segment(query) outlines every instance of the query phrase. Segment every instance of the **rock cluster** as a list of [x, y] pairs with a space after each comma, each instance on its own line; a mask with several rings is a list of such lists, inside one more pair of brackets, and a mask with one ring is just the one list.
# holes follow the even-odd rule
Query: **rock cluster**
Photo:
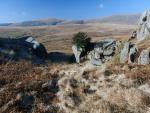
[[[141, 65], [144, 65], [149, 64], [150, 58], [150, 52], [149, 47], [144, 48], [144, 50], [140, 48], [138, 48], [138, 44], [142, 42], [143, 43], [142, 41], [149, 38], [148, 36], [150, 35], [150, 10], [146, 10], [141, 16], [139, 21], [137, 30], [133, 32], [133, 33], [128, 41], [124, 43], [124, 45], [121, 51], [120, 52], [120, 63], [137, 63]], [[112, 58], [117, 51], [117, 48], [119, 44], [117, 41], [110, 39], [106, 39], [99, 42], [94, 43], [94, 47], [89, 51], [86, 52], [85, 56], [90, 60], [91, 64], [96, 65], [101, 65], [106, 62], [112, 59]], [[78, 62], [79, 64], [82, 58], [83, 49], [78, 47], [74, 45], [72, 48], [73, 52], [75, 56], [77, 64]], [[136, 41], [131, 41], [134, 40]]]
[[[150, 52], [149, 47], [141, 50], [141, 48], [139, 48], [136, 46], [134, 45], [138, 45], [140, 43], [145, 43], [143, 42], [142, 41], [149, 38], [148, 36], [150, 35], [150, 10], [148, 10], [144, 12], [141, 16], [139, 21], [137, 30], [133, 32], [132, 36], [131, 37], [128, 41], [124, 43], [124, 46], [122, 50], [121, 49], [120, 59], [120, 63], [138, 63], [140, 65], [145, 65], [149, 64], [150, 58]], [[132, 40], [134, 39], [136, 40], [133, 44]]]
[[[118, 42], [112, 39], [106, 39], [104, 40], [103, 40], [99, 42], [94, 43], [94, 46], [92, 50], [87, 52], [87, 54], [86, 55], [89, 60], [90, 60], [91, 64], [96, 65], [101, 65], [106, 62], [110, 60], [114, 55], [117, 49], [117, 46]], [[75, 56], [77, 64], [78, 63], [80, 63], [81, 57], [82, 51], [83, 53], [82, 49], [78, 48], [77, 46], [73, 45], [72, 48], [73, 52]]]
[[0, 38], [0, 56], [1, 56], [6, 60], [11, 60], [28, 59], [34, 60], [39, 59], [45, 59], [47, 56], [47, 52], [45, 48], [41, 43], [37, 42], [34, 38], [30, 36], [25, 36], [27, 37], [24, 37], [16, 39]]
[[114, 56], [116, 49], [116, 41], [111, 39], [107, 39], [102, 41], [101, 41], [95, 44], [94, 49], [91, 51], [90, 52], [88, 55], [88, 59], [89, 58], [91, 63], [95, 65], [100, 65], [110, 60], [111, 60], [112, 56]]

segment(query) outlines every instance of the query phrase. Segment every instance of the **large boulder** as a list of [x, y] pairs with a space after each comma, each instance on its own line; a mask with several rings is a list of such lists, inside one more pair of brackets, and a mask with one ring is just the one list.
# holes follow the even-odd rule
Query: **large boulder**
[[72, 49], [76, 59], [77, 64], [78, 63], [80, 63], [80, 61], [83, 56], [88, 56], [86, 57], [90, 60], [91, 64], [96, 65], [101, 65], [112, 58], [113, 54], [114, 55], [116, 51], [116, 41], [112, 39], [107, 39], [100, 41], [101, 42], [91, 43], [91, 47], [89, 44], [90, 47], [87, 48], [90, 48], [86, 51], [82, 51], [84, 50], [81, 48], [79, 48], [75, 45], [72, 46]]
[[47, 52], [43, 44], [42, 44], [37, 41], [32, 37], [27, 37], [27, 39], [25, 41], [31, 45], [28, 46], [30, 49], [31, 47], [35, 55], [41, 58], [46, 58], [47, 56]]
[[43, 45], [35, 40], [34, 38], [30, 36], [25, 36], [27, 37], [24, 37], [16, 39], [4, 38], [0, 38], [0, 56], [1, 56], [6, 60], [13, 60], [26, 59], [30, 60], [43, 59], [43, 61], [46, 57], [47, 59], [47, 52], [44, 46], [45, 45]]
[[148, 10], [144, 12], [140, 18], [138, 25], [137, 34], [137, 40], [140, 41], [145, 39], [150, 33], [150, 10]]
[[140, 53], [140, 55], [138, 59], [138, 64], [142, 65], [146, 65], [149, 64], [150, 59], [150, 55], [149, 57], [150, 53], [148, 49], [146, 49], [144, 50]]
[[124, 45], [123, 49], [121, 50], [120, 59], [120, 63], [135, 63], [137, 56], [138, 49], [137, 48], [134, 44], [132, 44], [129, 42], [125, 42]]
[[107, 39], [103, 40], [97, 43], [95, 43], [95, 46], [93, 50], [88, 54], [88, 58], [89, 58], [91, 63], [94, 65], [101, 65], [106, 62], [110, 60], [115, 53], [116, 51], [116, 41], [111, 39]]

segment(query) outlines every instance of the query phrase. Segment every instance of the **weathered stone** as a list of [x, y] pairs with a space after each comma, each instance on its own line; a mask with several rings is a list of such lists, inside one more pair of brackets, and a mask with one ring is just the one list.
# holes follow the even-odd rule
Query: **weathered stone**
[[131, 36], [130, 39], [135, 39], [137, 36], [137, 31], [134, 31]]
[[45, 59], [47, 56], [47, 52], [45, 48], [41, 43], [37, 42], [34, 38], [27, 36], [25, 37], [20, 38], [16, 39], [2, 38], [0, 38], [0, 54], [5, 58], [3, 59], [10, 60], [27, 59], [38, 59], [36, 58], [41, 59]]
[[136, 58], [137, 52], [137, 51], [136, 47], [132, 47], [130, 50], [129, 54], [128, 63], [134, 63]]
[[110, 47], [104, 50], [103, 54], [105, 55], [103, 56], [113, 56], [115, 52], [115, 47], [113, 46], [111, 47]]
[[[106, 62], [110, 60], [115, 53], [116, 51], [116, 41], [112, 39], [106, 39], [99, 42], [95, 43], [94, 42], [94, 46], [93, 48], [89, 53], [87, 52], [88, 53], [87, 56], [90, 61], [93, 65], [101, 65]], [[78, 48], [74, 45], [72, 48], [74, 54], [76, 58], [77, 63], [80, 63], [80, 58], [83, 51], [81, 50], [83, 49]]]
[[97, 47], [95, 48], [94, 49], [94, 59], [102, 59], [103, 55], [103, 51], [101, 47]]
[[137, 36], [137, 40], [140, 41], [145, 39], [150, 33], [150, 10], [148, 10], [144, 12], [140, 18], [138, 25]]
[[102, 42], [104, 43], [103, 48], [106, 49], [109, 47], [115, 46], [116, 45], [116, 41], [112, 39], [106, 39]]
[[116, 41], [112, 39], [107, 39], [103, 40], [95, 44], [94, 50], [90, 52], [89, 58], [90, 58], [92, 64], [97, 65], [101, 65], [106, 62], [110, 60], [115, 53], [116, 51]]
[[74, 46], [73, 44], [72, 49], [75, 56], [77, 64], [78, 63], [80, 63], [80, 56], [82, 52], [82, 48], [78, 48], [75, 44]]
[[128, 59], [130, 46], [129, 42], [126, 42], [124, 45], [123, 49], [121, 51], [120, 59], [120, 63], [125, 63]]
[[102, 65], [104, 62], [103, 63], [101, 59], [92, 59], [90, 60], [91, 64], [98, 66]]
[[140, 55], [138, 59], [138, 64], [142, 65], [146, 65], [149, 64], [150, 58], [149, 57], [150, 53], [149, 50], [145, 49], [147, 50], [143, 50], [140, 54]]

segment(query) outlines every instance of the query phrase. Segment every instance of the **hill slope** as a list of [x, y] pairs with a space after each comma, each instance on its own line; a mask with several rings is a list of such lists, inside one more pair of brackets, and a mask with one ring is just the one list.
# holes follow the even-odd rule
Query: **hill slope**
[[28, 21], [26, 21], [18, 23], [8, 23], [8, 24], [6, 23], [0, 24], [0, 26], [19, 26], [23, 27], [32, 26], [48, 26], [61, 25], [76, 24], [82, 24], [97, 23], [107, 23], [122, 24], [129, 24], [133, 25], [137, 24], [137, 22], [140, 16], [140, 14], [135, 14], [133, 15], [116, 15], [105, 17], [99, 19], [85, 20], [69, 20], [59, 19], [53, 18], [43, 19]]
[[88, 20], [87, 23], [108, 23], [123, 24], [127, 24], [136, 25], [138, 21], [139, 17], [140, 19], [140, 14], [136, 14], [132, 15], [116, 15], [100, 18], [102, 19]]

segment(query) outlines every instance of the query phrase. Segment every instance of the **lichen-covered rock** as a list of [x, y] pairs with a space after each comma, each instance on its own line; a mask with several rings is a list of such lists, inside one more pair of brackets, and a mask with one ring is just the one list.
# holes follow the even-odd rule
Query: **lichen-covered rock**
[[78, 63], [80, 63], [80, 56], [83, 50], [81, 49], [83, 48], [79, 48], [75, 45], [73, 45], [72, 48], [73, 52], [75, 56], [77, 64]]
[[101, 41], [97, 43], [96, 42], [94, 49], [90, 52], [88, 56], [90, 56], [87, 58], [89, 58], [91, 63], [94, 65], [101, 65], [106, 62], [110, 60], [115, 53], [116, 51], [116, 41], [112, 39], [106, 39]]
[[138, 59], [138, 64], [142, 65], [146, 65], [149, 64], [150, 58], [149, 57], [150, 53], [149, 50], [146, 49], [144, 50], [140, 53], [140, 55]]
[[129, 54], [130, 44], [129, 42], [126, 42], [124, 45], [123, 49], [121, 50], [120, 59], [120, 63], [125, 63], [128, 59]]
[[91, 64], [98, 66], [102, 65], [104, 62], [103, 63], [101, 59], [92, 59], [90, 60]]
[[137, 40], [140, 41], [145, 39], [150, 33], [150, 10], [148, 10], [144, 12], [140, 18], [138, 25], [137, 36]]

